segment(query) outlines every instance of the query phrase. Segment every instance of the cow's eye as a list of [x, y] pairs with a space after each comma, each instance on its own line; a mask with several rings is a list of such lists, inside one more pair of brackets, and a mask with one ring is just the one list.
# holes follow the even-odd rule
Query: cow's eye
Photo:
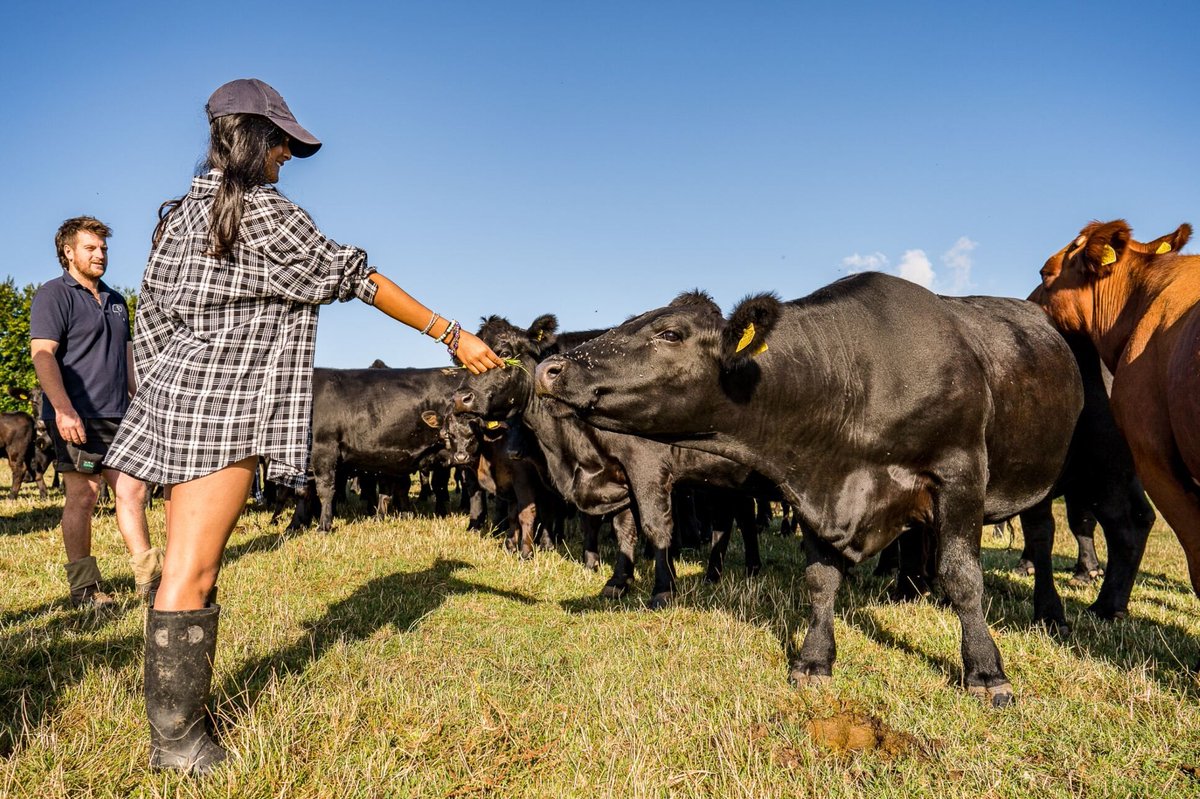
[[682, 336], [678, 331], [671, 329], [670, 329], [659, 332], [656, 337], [659, 339], [670, 342], [675, 343], [682, 341]]

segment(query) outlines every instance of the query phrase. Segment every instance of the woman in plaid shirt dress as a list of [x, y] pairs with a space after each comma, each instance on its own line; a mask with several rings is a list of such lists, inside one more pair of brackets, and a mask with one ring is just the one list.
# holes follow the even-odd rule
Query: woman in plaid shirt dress
[[208, 734], [205, 721], [219, 608], [212, 600], [223, 550], [248, 496], [258, 456], [269, 456], [271, 479], [303, 486], [309, 453], [313, 363], [318, 305], [355, 297], [443, 342], [473, 374], [504, 364], [480, 339], [429, 310], [367, 264], [366, 252], [325, 238], [304, 211], [272, 188], [286, 160], [316, 154], [321, 142], [298, 124], [280, 95], [262, 81], [242, 79], [220, 86], [209, 100], [210, 144], [206, 166], [183, 198], [164, 205], [138, 299], [134, 355], [139, 387], [104, 465], [166, 486], [167, 544], [161, 584], [146, 620], [145, 698], [151, 730], [151, 766], [206, 774], [227, 754]]

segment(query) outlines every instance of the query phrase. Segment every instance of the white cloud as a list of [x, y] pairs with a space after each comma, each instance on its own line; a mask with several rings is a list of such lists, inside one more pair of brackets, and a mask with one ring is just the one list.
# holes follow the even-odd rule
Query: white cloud
[[941, 258], [942, 262], [949, 271], [949, 279], [938, 283], [945, 283], [938, 290], [951, 294], [961, 294], [971, 287], [970, 274], [973, 263], [971, 253], [979, 244], [963, 235], [955, 243]]
[[899, 264], [897, 273], [900, 277], [927, 288], [933, 288], [936, 275], [929, 260], [924, 251], [919, 249], [912, 249], [905, 252]]
[[863, 255], [856, 252], [851, 256], [842, 259], [842, 264], [848, 273], [854, 273], [868, 271], [886, 271], [889, 262], [887, 257], [879, 252]]
[[906, 250], [895, 269], [890, 269], [890, 259], [880, 251], [864, 255], [857, 252], [842, 259], [842, 266], [848, 274], [867, 271], [888, 272], [942, 294], [962, 294], [972, 287], [970, 276], [973, 264], [972, 252], [979, 244], [963, 235], [939, 258], [945, 268], [940, 276], [934, 269], [925, 251], [921, 249]]

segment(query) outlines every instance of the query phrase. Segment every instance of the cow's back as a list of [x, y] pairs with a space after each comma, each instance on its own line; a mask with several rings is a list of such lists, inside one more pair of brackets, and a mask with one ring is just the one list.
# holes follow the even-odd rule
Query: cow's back
[[1060, 474], [1083, 401], [1083, 390], [1076, 363], [1068, 345], [1036, 304], [1021, 300], [993, 297], [948, 297], [943, 299], [957, 314], [985, 372], [993, 406], [986, 439], [989, 474], [984, 518], [989, 521], [1008, 518], [1044, 498]]

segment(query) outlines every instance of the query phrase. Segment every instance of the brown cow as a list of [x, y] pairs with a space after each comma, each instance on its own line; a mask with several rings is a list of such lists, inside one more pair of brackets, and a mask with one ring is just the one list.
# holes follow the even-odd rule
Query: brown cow
[[1090, 223], [1070, 244], [1049, 258], [1041, 271], [1043, 291], [1035, 298], [1063, 332], [1086, 332], [1113, 375], [1111, 403], [1114, 416], [1130, 446], [1138, 473], [1155, 504], [1184, 547], [1193, 589], [1200, 596], [1200, 256], [1178, 254], [1191, 235], [1191, 225], [1183, 224], [1173, 233], [1145, 244], [1132, 240], [1130, 226], [1123, 220]]

